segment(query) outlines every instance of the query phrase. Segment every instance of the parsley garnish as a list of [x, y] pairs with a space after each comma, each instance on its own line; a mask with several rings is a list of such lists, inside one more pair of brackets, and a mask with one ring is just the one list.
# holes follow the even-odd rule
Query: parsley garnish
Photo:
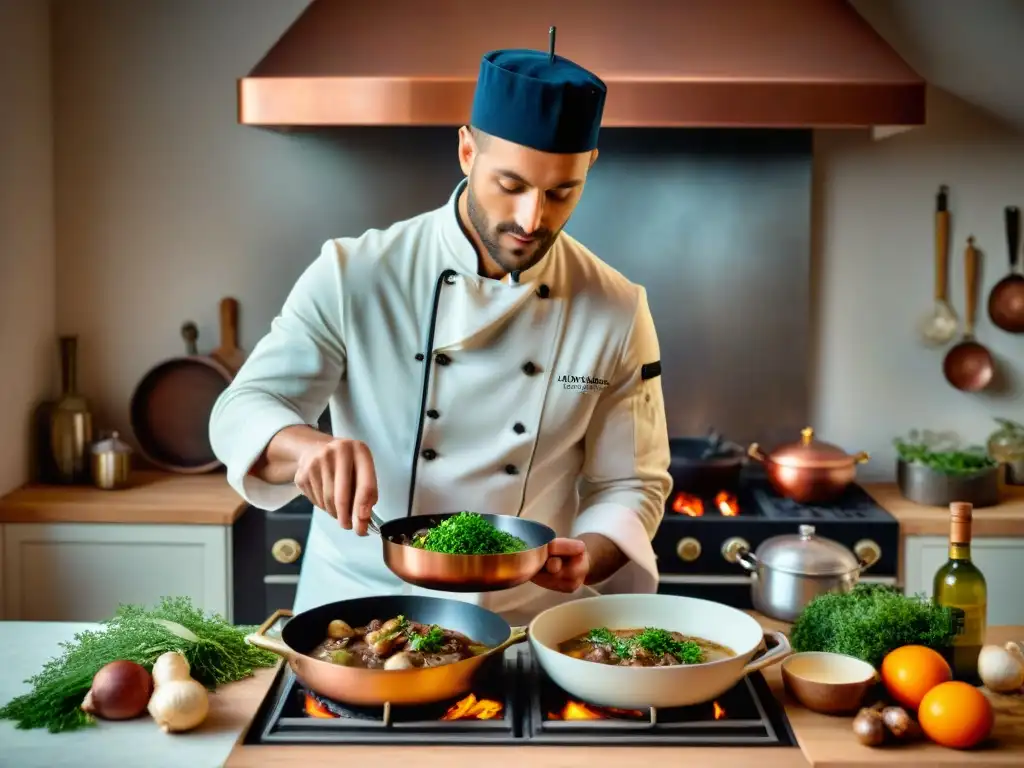
[[659, 657], [670, 654], [683, 664], [694, 664], [703, 662], [704, 658], [703, 652], [698, 643], [691, 641], [678, 641], [666, 630], [654, 628], [646, 628], [640, 633], [632, 637], [624, 638], [615, 635], [608, 629], [603, 627], [590, 630], [585, 639], [594, 644], [610, 646], [613, 653], [621, 659], [633, 658], [637, 648], [641, 648], [652, 656]]
[[464, 511], [446, 519], [428, 531], [427, 535], [413, 540], [412, 546], [437, 553], [457, 555], [473, 555], [506, 554], [524, 551], [528, 547], [522, 539], [498, 529], [476, 513]]
[[434, 625], [424, 634], [410, 634], [408, 641], [408, 647], [412, 650], [427, 653], [433, 653], [438, 651], [444, 642], [444, 631], [439, 627]]

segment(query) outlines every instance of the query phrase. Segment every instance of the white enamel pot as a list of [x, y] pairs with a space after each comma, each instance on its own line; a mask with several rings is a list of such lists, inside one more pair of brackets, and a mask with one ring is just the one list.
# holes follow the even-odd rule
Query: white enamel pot
[[[594, 705], [629, 709], [669, 708], [693, 705], [710, 701], [732, 688], [748, 673], [779, 662], [791, 653], [790, 643], [782, 632], [765, 632], [757, 621], [744, 612], [716, 602], [672, 595], [652, 594], [617, 594], [575, 600], [552, 607], [537, 615], [529, 626], [528, 634], [533, 656], [550, 679], [575, 698]], [[634, 667], [606, 665], [570, 657], [558, 651], [559, 644], [599, 626], [615, 629], [654, 627], [697, 637], [726, 646], [736, 654], [732, 657], [700, 664], [659, 667]], [[775, 639], [775, 645], [757, 659], [752, 658], [762, 646], [767, 635]]]

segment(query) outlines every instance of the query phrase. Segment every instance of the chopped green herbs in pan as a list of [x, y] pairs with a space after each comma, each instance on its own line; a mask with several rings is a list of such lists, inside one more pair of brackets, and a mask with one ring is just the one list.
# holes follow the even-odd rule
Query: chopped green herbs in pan
[[475, 555], [510, 554], [525, 551], [528, 547], [522, 539], [496, 528], [479, 514], [463, 511], [446, 519], [423, 535], [413, 539], [412, 546], [428, 551], [444, 554], [459, 555]]

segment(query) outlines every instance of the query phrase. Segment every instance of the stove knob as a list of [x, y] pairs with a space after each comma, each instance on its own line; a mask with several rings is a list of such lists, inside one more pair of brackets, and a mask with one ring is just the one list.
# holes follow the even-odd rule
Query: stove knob
[[739, 562], [739, 556], [750, 551], [750, 546], [747, 541], [739, 537], [732, 537], [724, 542], [721, 552], [723, 557], [726, 561], [734, 564]]
[[676, 551], [679, 558], [685, 562], [693, 562], [700, 556], [702, 549], [700, 542], [696, 539], [692, 537], [684, 537], [677, 542]]
[[877, 543], [869, 539], [862, 539], [855, 543], [853, 550], [860, 562], [861, 568], [867, 568], [876, 563], [881, 558], [881, 549]]
[[277, 540], [272, 546], [271, 553], [274, 559], [280, 563], [285, 564], [290, 564], [296, 562], [299, 558], [301, 554], [302, 548], [300, 543], [294, 539], [288, 538]]

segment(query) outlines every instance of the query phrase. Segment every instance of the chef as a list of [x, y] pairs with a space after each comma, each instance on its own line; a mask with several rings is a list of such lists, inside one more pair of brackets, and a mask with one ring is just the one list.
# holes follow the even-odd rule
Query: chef
[[[655, 592], [658, 578], [652, 543], [671, 485], [659, 347], [645, 293], [562, 230], [580, 199], [596, 148], [607, 87], [598, 77], [560, 55], [519, 49], [492, 51], [482, 58], [470, 123], [458, 131], [458, 159], [465, 176], [444, 205], [383, 230], [328, 240], [298, 280], [273, 324], [214, 408], [210, 429], [211, 443], [233, 486], [251, 505], [273, 511], [302, 493], [315, 504], [294, 609], [300, 612], [336, 600], [383, 594], [439, 595], [481, 604], [519, 625], [555, 603], [596, 592]], [[531, 583], [484, 595], [440, 593], [405, 584], [386, 568], [379, 539], [366, 533], [371, 507], [382, 519], [465, 510], [521, 516], [547, 524], [557, 533], [545, 568]], [[310, 427], [329, 406], [334, 436]]]

